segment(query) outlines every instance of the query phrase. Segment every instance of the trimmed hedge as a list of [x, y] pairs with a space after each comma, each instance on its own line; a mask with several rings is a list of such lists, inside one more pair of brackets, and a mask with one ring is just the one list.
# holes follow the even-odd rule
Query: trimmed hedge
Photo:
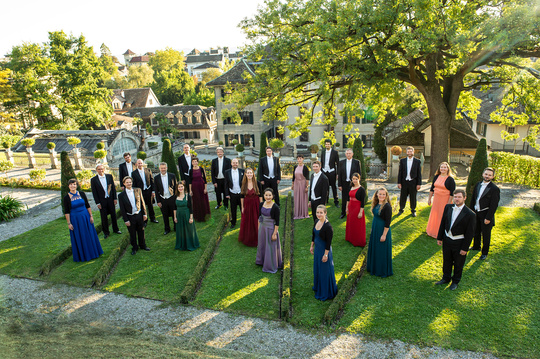
[[121, 239], [116, 247], [112, 251], [102, 265], [94, 277], [92, 286], [99, 286], [103, 284], [110, 274], [117, 263], [122, 254], [123, 254], [130, 243], [130, 237], [128, 233]]
[[540, 202], [536, 203], [535, 203], [533, 207], [534, 211], [536, 211], [540, 216]]
[[488, 161], [486, 140], [483, 137], [479, 142], [477, 147], [473, 161], [471, 165], [466, 187], [466, 205], [470, 208], [470, 202], [472, 198], [472, 193], [475, 186], [478, 182], [483, 180], [483, 172], [485, 168], [489, 165]]
[[335, 321], [341, 311], [345, 306], [353, 295], [355, 286], [359, 278], [363, 275], [365, 271], [368, 249], [369, 244], [367, 244], [357, 258], [350, 271], [341, 284], [337, 294], [332, 303], [324, 315], [324, 322], [328, 325]]
[[492, 166], [495, 171], [495, 177], [498, 182], [504, 182], [540, 188], [540, 159], [535, 157], [520, 155], [504, 152], [493, 152], [490, 154]]
[[283, 243], [283, 271], [281, 291], [280, 318], [286, 321], [291, 316], [291, 312], [290, 308], [291, 304], [292, 270], [292, 258], [294, 223], [293, 216], [294, 218], [294, 206], [292, 196], [292, 192], [289, 192], [285, 202], [285, 222], [284, 226], [285, 230], [285, 239]]
[[192, 300], [202, 280], [210, 262], [218, 245], [222, 238], [223, 231], [228, 223], [229, 221], [229, 214], [227, 211], [217, 223], [216, 229], [213, 236], [209, 241], [202, 255], [189, 280], [180, 295], [180, 302], [186, 304], [191, 300]]

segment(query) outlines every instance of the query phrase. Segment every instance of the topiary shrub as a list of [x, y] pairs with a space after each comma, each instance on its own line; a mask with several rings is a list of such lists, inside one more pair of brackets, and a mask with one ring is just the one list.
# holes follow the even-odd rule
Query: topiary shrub
[[96, 144], [96, 148], [99, 150], [100, 150], [105, 148], [105, 144], [103, 142], [99, 142]]
[[51, 150], [55, 148], [56, 146], [57, 145], [53, 142], [48, 142], [50, 143], [46, 143], [48, 144], [46, 145], [49, 150]]
[[26, 138], [22, 140], [21, 139], [21, 144], [28, 148], [29, 147], [33, 146], [35, 144], [35, 140], [32, 138]]
[[366, 191], [366, 197], [367, 195], [367, 180], [366, 163], [363, 152], [363, 143], [361, 139], [357, 137], [354, 142], [353, 147], [353, 158], [354, 158], [360, 161], [361, 171], [360, 176], [361, 174], [361, 182], [362, 188], [363, 186]]
[[237, 144], [235, 148], [237, 152], [243, 152], [244, 150], [245, 149], [243, 144]]
[[149, 148], [152, 148], [157, 146], [158, 144], [158, 142], [151, 141], [149, 142], [148, 143]]
[[142, 151], [139, 151], [137, 154], [137, 159], [140, 159], [144, 161], [147, 157], [147, 156], [146, 152]]
[[273, 148], [275, 150], [279, 150], [279, 149], [284, 147], [284, 142], [280, 139], [276, 138], [269, 140], [269, 146]]
[[0, 172], [4, 172], [5, 176], [7, 177], [7, 172], [13, 168], [15, 166], [10, 161], [4, 160], [0, 160]]
[[69, 144], [75, 148], [77, 148], [77, 145], [82, 142], [81, 141], [78, 137], [72, 136], [68, 137], [66, 139], [68, 143]]
[[538, 202], [534, 204], [533, 208], [540, 216], [540, 202]]
[[238, 139], [233, 139], [231, 142], [233, 146], [235, 146], [239, 143]]
[[162, 154], [161, 161], [162, 162], [166, 162], [168, 166], [168, 172], [175, 174], [176, 178], [179, 180], [180, 178], [176, 164], [176, 163], [172, 150], [171, 141], [167, 138], [163, 140]]
[[196, 143], [192, 140], [189, 142], [190, 146], [192, 146]]
[[266, 155], [266, 147], [268, 146], [268, 142], [266, 133], [261, 133], [260, 142], [260, 150], [259, 157], [260, 159], [265, 157]]
[[467, 182], [466, 191], [467, 198], [466, 201], [466, 205], [470, 208], [470, 201], [472, 197], [472, 193], [476, 184], [483, 179], [482, 175], [485, 168], [488, 167], [487, 144], [485, 138], [482, 138], [479, 142], [477, 148], [470, 170]]
[[103, 149], [99, 149], [95, 151], [94, 150], [93, 156], [94, 154], [94, 158], [98, 159], [102, 159], [106, 157], [107, 153], [107, 151]]
[[46, 176], [46, 170], [44, 169], [32, 169], [29, 171], [29, 175], [30, 179], [35, 180], [44, 180]]
[[[65, 210], [64, 206], [63, 201], [64, 196], [69, 192], [68, 181], [73, 178], [77, 178], [74, 171], [70, 160], [67, 151], [62, 151], [60, 156], [61, 162], [61, 195], [60, 199], [62, 206], [63, 213], [65, 214]], [[77, 188], [80, 190], [80, 187]]]
[[313, 144], [309, 146], [310, 153], [314, 154], [317, 154], [319, 150], [319, 145], [317, 144]]
[[218, 142], [219, 146], [223, 146], [224, 142], [222, 141], [220, 141]]

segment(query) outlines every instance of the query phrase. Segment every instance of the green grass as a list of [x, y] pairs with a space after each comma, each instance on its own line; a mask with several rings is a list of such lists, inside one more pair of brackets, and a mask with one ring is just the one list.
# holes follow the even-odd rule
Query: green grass
[[[190, 277], [199, 260], [210, 237], [215, 232], [215, 226], [218, 222], [219, 216], [223, 214], [224, 210], [212, 211], [212, 217], [209, 221], [202, 223], [195, 223], [201, 247], [194, 251], [185, 251], [175, 250], [176, 236], [174, 231], [165, 236], [163, 235], [164, 227], [161, 211], [156, 206], [156, 217], [160, 223], [156, 224], [149, 222], [145, 235], [147, 245], [152, 250], [148, 252], [139, 250], [136, 255], [131, 255], [131, 245], [127, 250], [104, 287], [105, 290], [118, 292], [130, 295], [168, 301], [176, 300]], [[215, 202], [210, 202], [210, 208], [215, 207]], [[128, 230], [125, 226], [122, 230]]]
[[[281, 270], [274, 274], [263, 272], [261, 267], [255, 264], [257, 247], [248, 247], [238, 241], [239, 227], [240, 221], [237, 221], [237, 227], [226, 232], [220, 244], [199, 291], [193, 303], [198, 306], [231, 312], [272, 319], [279, 319], [279, 292], [281, 280]], [[284, 238], [283, 231], [283, 225], [285, 218], [283, 207], [286, 197], [282, 196], [280, 201], [282, 209], [279, 232], [281, 242]]]
[[[38, 278], [42, 264], [66, 248], [71, 245], [70, 237], [65, 218], [59, 218], [25, 233], [20, 234], [5, 241], [0, 242], [0, 273], [16, 277]], [[99, 211], [93, 212], [94, 218], [99, 218]]]
[[[313, 224], [313, 218], [294, 220], [294, 241], [293, 282], [291, 292], [291, 298], [293, 310], [291, 322], [300, 325], [310, 327], [317, 327], [322, 323], [324, 315], [332, 302], [331, 300], [321, 301], [315, 299], [313, 289], [313, 257], [309, 250], [311, 245]], [[349, 272], [362, 249], [361, 247], [355, 247], [345, 240], [346, 221], [338, 219], [342, 210], [333, 206], [328, 206], [328, 219], [333, 228], [334, 232], [332, 243], [332, 248], [336, 280], [338, 284], [338, 291], [343, 274]], [[365, 211], [368, 220], [366, 226], [370, 229], [371, 217], [367, 205]]]
[[479, 261], [479, 252], [469, 252], [460, 287], [455, 291], [450, 291], [447, 287], [433, 285], [442, 275], [442, 252], [435, 240], [423, 233], [430, 213], [422, 204], [416, 220], [404, 214], [393, 221], [392, 227], [394, 275], [388, 278], [381, 278], [365, 274], [360, 281], [355, 297], [346, 307], [338, 326], [348, 331], [381, 338], [396, 339], [421, 345], [435, 345], [447, 348], [489, 352], [497, 355], [523, 357], [540, 357], [540, 282], [538, 278], [538, 266], [540, 262], [540, 241], [538, 216], [531, 209], [515, 208], [499, 208], [496, 215], [496, 225], [493, 230], [490, 253], [486, 261]]

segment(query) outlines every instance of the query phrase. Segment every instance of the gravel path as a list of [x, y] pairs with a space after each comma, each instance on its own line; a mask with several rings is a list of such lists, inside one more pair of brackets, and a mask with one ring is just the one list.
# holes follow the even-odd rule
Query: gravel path
[[164, 306], [158, 301], [139, 298], [133, 298], [118, 294], [64, 285], [55, 285], [38, 281], [0, 276], [0, 306], [25, 312], [48, 315], [51, 320], [95, 323], [132, 328], [150, 333], [182, 337], [186, 341], [195, 338], [209, 346], [268, 356], [294, 358], [457, 358], [496, 358], [488, 354], [463, 351], [455, 351], [434, 347], [421, 347], [407, 344], [397, 340], [386, 342], [366, 339], [360, 335], [340, 334], [313, 334], [302, 331], [282, 322], [265, 320], [186, 306]]

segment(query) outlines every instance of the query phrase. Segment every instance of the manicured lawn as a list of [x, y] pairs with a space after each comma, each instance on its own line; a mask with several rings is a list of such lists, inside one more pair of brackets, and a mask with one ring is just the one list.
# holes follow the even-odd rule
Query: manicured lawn
[[[281, 280], [281, 270], [274, 274], [262, 272], [262, 268], [255, 263], [257, 247], [248, 247], [238, 241], [240, 221], [238, 219], [236, 229], [228, 230], [221, 242], [194, 301], [194, 305], [220, 310], [273, 319], [279, 318], [279, 292]], [[281, 197], [282, 212], [280, 216], [280, 241], [284, 240], [283, 227], [285, 216], [283, 209], [286, 197]]]
[[[311, 245], [313, 224], [313, 218], [294, 221], [294, 249], [291, 300], [293, 309], [291, 322], [302, 326], [317, 327], [322, 323], [323, 317], [332, 300], [322, 301], [315, 299], [313, 289], [313, 257], [309, 250]], [[348, 273], [363, 248], [355, 247], [345, 240], [346, 219], [338, 219], [342, 209], [327, 205], [329, 221], [333, 228], [334, 232], [332, 243], [332, 248], [336, 279], [338, 283], [338, 289], [344, 273]], [[370, 226], [371, 216], [366, 205], [366, 213], [368, 220], [366, 226]]]
[[[16, 277], [38, 278], [42, 264], [66, 248], [71, 245], [69, 232], [65, 218], [59, 218], [30, 231], [20, 234], [5, 241], [0, 242], [0, 273]], [[93, 215], [99, 222], [99, 211], [94, 211]], [[72, 260], [72, 257], [67, 261]]]
[[423, 204], [416, 219], [404, 214], [394, 220], [392, 226], [394, 276], [387, 278], [380, 278], [365, 274], [359, 283], [356, 295], [346, 307], [338, 326], [348, 331], [373, 336], [378, 338], [397, 339], [422, 345], [435, 345], [448, 348], [489, 352], [499, 355], [517, 357], [538, 357], [540, 352], [540, 281], [538, 277], [540, 254], [539, 216], [531, 210], [520, 208], [499, 208], [496, 217], [496, 225], [493, 230], [490, 253], [486, 261], [479, 261], [479, 252], [473, 251], [469, 253], [460, 285], [456, 291], [451, 291], [445, 286], [435, 286], [434, 282], [442, 277], [442, 252], [435, 240], [423, 233], [430, 212]]
[[[156, 217], [160, 223], [149, 223], [145, 232], [146, 243], [151, 249], [150, 253], [139, 249], [136, 255], [131, 255], [131, 246], [129, 246], [125, 254], [119, 262], [115, 270], [104, 287], [105, 290], [118, 292], [130, 295], [169, 301], [176, 300], [190, 277], [210, 237], [215, 231], [215, 224], [219, 222], [219, 218], [225, 213], [223, 209], [214, 211], [215, 202], [211, 202], [212, 218], [204, 223], [195, 223], [201, 247], [194, 251], [185, 251], [175, 250], [176, 236], [174, 231], [165, 236], [163, 235], [164, 227], [161, 211], [156, 206]], [[127, 232], [125, 225], [120, 229]], [[171, 231], [173, 226], [171, 220]]]

